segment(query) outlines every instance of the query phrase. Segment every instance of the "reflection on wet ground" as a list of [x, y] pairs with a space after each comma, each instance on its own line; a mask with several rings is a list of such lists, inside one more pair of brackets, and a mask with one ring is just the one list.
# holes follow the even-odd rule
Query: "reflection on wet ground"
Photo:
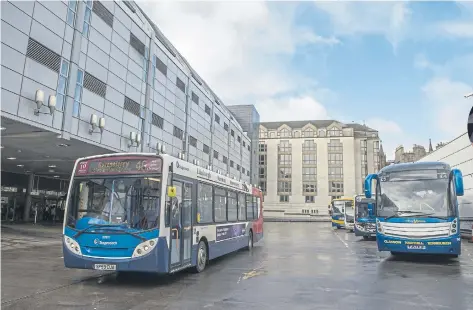
[[462, 256], [457, 260], [406, 256], [398, 258], [391, 257], [389, 253], [378, 253], [375, 241], [363, 241], [346, 231], [332, 231], [328, 223], [265, 223], [265, 240], [256, 246], [252, 252], [241, 251], [213, 261], [207, 270], [200, 275], [187, 272], [166, 276], [135, 274], [124, 276], [111, 273], [98, 273], [91, 271], [64, 269], [61, 248], [56, 244], [32, 248], [20, 248], [2, 252], [2, 309], [191, 309], [260, 309], [265, 306], [274, 309], [376, 309], [473, 309], [473, 249], [473, 244], [464, 243]]

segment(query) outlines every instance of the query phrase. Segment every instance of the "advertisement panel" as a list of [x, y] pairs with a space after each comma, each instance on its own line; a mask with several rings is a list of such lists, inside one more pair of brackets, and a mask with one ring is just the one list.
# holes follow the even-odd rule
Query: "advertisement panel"
[[217, 242], [226, 240], [242, 236], [244, 236], [246, 232], [246, 224], [244, 223], [240, 223], [238, 224], [229, 224], [221, 226], [217, 226], [216, 229], [216, 240]]

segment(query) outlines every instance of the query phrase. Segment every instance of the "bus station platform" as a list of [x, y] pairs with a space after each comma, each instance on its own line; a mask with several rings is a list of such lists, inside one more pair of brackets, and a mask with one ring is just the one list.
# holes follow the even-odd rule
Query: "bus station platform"
[[212, 261], [203, 273], [195, 274], [186, 271], [166, 276], [136, 274], [123, 277], [111, 272], [96, 272], [88, 270], [71, 270], [64, 268], [61, 243], [2, 251], [2, 309], [114, 309], [118, 310], [165, 309], [173, 310], [188, 309], [272, 309], [311, 310], [361, 309], [370, 310], [387, 309], [420, 310], [445, 309], [466, 310], [473, 309], [473, 244], [464, 241], [461, 256], [457, 259], [437, 259], [429, 257], [412, 257], [394, 258], [388, 253], [378, 253], [375, 241], [366, 241], [342, 230], [333, 231], [328, 223], [279, 223], [264, 223], [265, 239], [251, 251], [242, 250]]

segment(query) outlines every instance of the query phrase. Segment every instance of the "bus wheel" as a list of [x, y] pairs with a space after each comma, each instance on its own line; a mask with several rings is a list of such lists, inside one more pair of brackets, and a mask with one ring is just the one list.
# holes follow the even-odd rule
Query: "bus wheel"
[[252, 250], [253, 246], [253, 234], [251, 230], [250, 230], [249, 234], [248, 243], [247, 249], [250, 250]]
[[204, 241], [200, 241], [198, 246], [197, 259], [197, 263], [195, 267], [195, 271], [198, 273], [202, 272], [206, 267], [208, 259], [207, 247]]
[[453, 259], [453, 258], [457, 258], [460, 256], [457, 254], [450, 254], [449, 257]]

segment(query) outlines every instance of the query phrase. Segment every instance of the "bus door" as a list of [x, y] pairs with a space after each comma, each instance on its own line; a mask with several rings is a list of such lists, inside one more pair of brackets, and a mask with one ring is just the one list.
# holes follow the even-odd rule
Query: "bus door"
[[170, 248], [171, 254], [171, 270], [190, 264], [191, 260], [192, 240], [192, 203], [193, 183], [178, 180], [174, 180], [173, 185], [176, 190], [176, 196], [172, 199], [171, 210], [171, 244]]

